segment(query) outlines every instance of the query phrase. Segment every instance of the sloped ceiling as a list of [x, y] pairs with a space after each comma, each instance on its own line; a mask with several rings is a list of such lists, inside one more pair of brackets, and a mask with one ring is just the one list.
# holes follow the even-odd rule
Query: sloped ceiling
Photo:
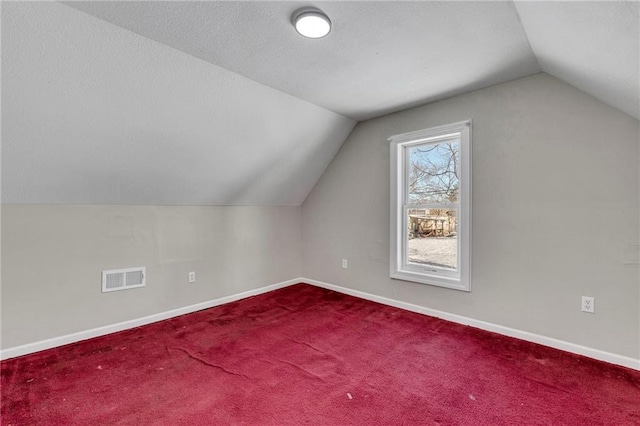
[[58, 3], [2, 2], [2, 202], [7, 203], [241, 205], [300, 205], [350, 132], [355, 122], [338, 114], [281, 92]]
[[312, 2], [329, 15], [334, 23], [332, 33], [325, 39], [309, 40], [298, 36], [289, 21], [292, 13], [309, 2], [96, 2], [57, 3], [2, 2], [2, 201], [6, 203], [87, 203], [245, 205], [300, 205], [357, 121], [544, 71], [569, 83], [640, 120], [640, 38], [638, 2]]
[[640, 120], [640, 1], [586, 2], [517, 2], [516, 6], [534, 53], [543, 71], [569, 83], [576, 87]]
[[640, 56], [639, 1], [515, 1], [451, 1], [383, 2], [335, 1], [310, 3], [326, 12], [334, 23], [331, 35], [325, 39], [313, 41], [298, 37], [289, 21], [293, 13], [308, 2], [107, 2], [68, 2], [73, 7], [297, 97], [358, 120], [366, 119], [543, 71], [563, 80], [631, 115], [640, 119]]
[[346, 1], [312, 2], [331, 18], [334, 24], [330, 36], [321, 40], [309, 40], [298, 36], [290, 22], [291, 15], [309, 2], [90, 2], [68, 2], [68, 5], [277, 89], [357, 120], [370, 118], [448, 96], [533, 74], [540, 71], [513, 4], [508, 2], [354, 2]]

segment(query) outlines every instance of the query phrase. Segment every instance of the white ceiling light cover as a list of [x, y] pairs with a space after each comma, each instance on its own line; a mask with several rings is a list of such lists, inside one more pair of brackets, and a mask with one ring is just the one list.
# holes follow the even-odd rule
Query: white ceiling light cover
[[311, 10], [307, 9], [302, 11], [297, 12], [294, 16], [293, 23], [298, 33], [305, 37], [315, 39], [327, 36], [331, 30], [331, 23], [328, 17], [320, 11], [315, 9]]

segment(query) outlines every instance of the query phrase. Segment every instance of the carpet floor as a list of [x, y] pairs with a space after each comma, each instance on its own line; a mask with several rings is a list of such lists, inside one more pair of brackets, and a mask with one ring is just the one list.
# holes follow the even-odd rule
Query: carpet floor
[[145, 326], [1, 362], [2, 425], [561, 425], [640, 425], [640, 372], [537, 345], [303, 284], [299, 284], [254, 297]]

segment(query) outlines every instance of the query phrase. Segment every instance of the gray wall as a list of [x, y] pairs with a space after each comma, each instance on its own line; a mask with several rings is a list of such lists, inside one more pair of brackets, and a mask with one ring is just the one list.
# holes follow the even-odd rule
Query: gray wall
[[[529, 77], [358, 124], [303, 205], [303, 273], [306, 277], [415, 304], [636, 358], [640, 357], [638, 260], [633, 250], [639, 243], [639, 168], [640, 122], [544, 73]], [[468, 293], [389, 279], [389, 136], [473, 118], [473, 194], [472, 293]], [[579, 312], [581, 295], [596, 297], [596, 315]], [[349, 259], [349, 269], [341, 269], [341, 258]]]
[[[640, 272], [638, 268], [640, 184], [640, 122], [547, 75], [541, 74], [359, 124], [301, 207], [224, 207], [76, 205], [2, 205], [2, 349], [175, 309], [306, 275], [306, 277], [636, 358], [640, 357]], [[474, 192], [473, 281], [471, 294], [389, 279], [389, 150], [388, 135], [473, 118]], [[146, 265], [148, 279], [147, 288], [102, 294], [99, 288], [101, 270]], [[579, 312], [580, 295], [596, 297], [596, 315]], [[187, 284], [187, 271], [197, 272], [197, 284]], [[340, 269], [340, 259], [349, 259], [349, 270]]]
[[[202, 207], [74, 205], [2, 205], [2, 348], [7, 348], [151, 315], [288, 280], [301, 275], [301, 207]], [[101, 294], [101, 270], [147, 266], [147, 285], [143, 288]], [[187, 282], [188, 271], [196, 271], [197, 282], [192, 285]]]

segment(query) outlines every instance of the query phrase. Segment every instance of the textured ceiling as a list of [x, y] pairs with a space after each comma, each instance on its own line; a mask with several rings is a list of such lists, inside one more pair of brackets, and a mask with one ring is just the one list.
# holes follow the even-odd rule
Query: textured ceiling
[[441, 98], [541, 72], [512, 2], [311, 2], [328, 14], [334, 24], [331, 34], [323, 39], [311, 40], [298, 36], [290, 22], [292, 12], [310, 3], [292, 2], [90, 2], [68, 2], [68, 5], [259, 82], [343, 115], [362, 120]]
[[2, 202], [7, 203], [250, 205], [298, 205], [302, 203], [355, 124], [352, 120], [283, 93], [58, 3], [2, 2]]
[[516, 5], [534, 52], [543, 71], [569, 83], [640, 120], [640, 2], [617, 2], [517, 2]]
[[69, 2], [73, 7], [277, 89], [349, 117], [361, 120], [543, 71], [563, 80], [631, 115], [640, 119], [640, 35], [638, 26], [640, 2], [604, 1], [504, 2], [363, 2], [347, 1], [311, 3], [326, 12], [335, 24], [330, 36], [320, 40], [308, 40], [298, 36], [289, 22], [292, 12], [310, 3], [296, 2], [91, 2]]
[[639, 2], [312, 2], [330, 16], [335, 27], [325, 39], [311, 40], [298, 36], [289, 21], [292, 13], [307, 2], [88, 2], [2, 2], [2, 203], [90, 203], [228, 205], [300, 205], [357, 121], [544, 71], [639, 119], [640, 115], [640, 55]]

